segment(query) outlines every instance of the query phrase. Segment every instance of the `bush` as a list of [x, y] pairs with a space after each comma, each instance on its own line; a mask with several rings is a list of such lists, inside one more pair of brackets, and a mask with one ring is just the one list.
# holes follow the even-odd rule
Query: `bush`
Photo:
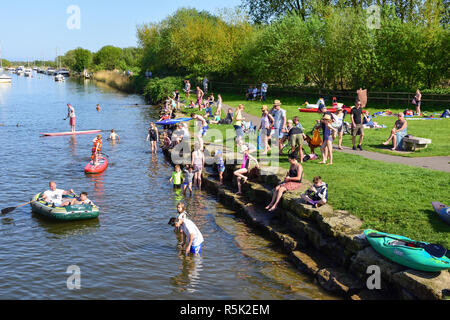
[[150, 79], [144, 88], [143, 93], [145, 98], [151, 103], [156, 104], [160, 103], [166, 99], [169, 95], [171, 96], [176, 89], [181, 90], [182, 84], [184, 79], [180, 77], [167, 77], [165, 78], [156, 78]]

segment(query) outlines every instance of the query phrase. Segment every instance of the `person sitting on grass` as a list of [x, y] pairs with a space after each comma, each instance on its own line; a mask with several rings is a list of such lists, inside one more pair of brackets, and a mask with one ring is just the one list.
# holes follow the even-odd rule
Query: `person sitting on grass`
[[398, 115], [398, 119], [395, 123], [390, 135], [387, 141], [384, 142], [383, 145], [388, 145], [392, 139], [393, 147], [390, 149], [393, 151], [400, 149], [402, 140], [407, 134], [407, 122], [404, 117], [404, 113], [399, 113]]
[[221, 120], [220, 119], [220, 124], [232, 124], [234, 118], [234, 114], [233, 109], [229, 108], [225, 119]]
[[87, 194], [88, 195], [86, 192], [82, 192], [79, 197], [72, 199], [70, 205], [93, 205], [92, 201], [87, 198]]
[[180, 165], [176, 165], [174, 170], [170, 179], [169, 178], [170, 183], [173, 183], [173, 187], [178, 189], [182, 187], [181, 186], [182, 180], [184, 180], [181, 170]]
[[292, 152], [289, 156], [289, 161], [291, 165], [283, 183], [277, 186], [274, 190], [272, 200], [269, 205], [265, 207], [269, 212], [271, 212], [277, 209], [278, 204], [281, 199], [282, 195], [287, 191], [292, 191], [297, 189], [301, 187], [301, 185], [303, 174], [303, 168], [301, 164], [297, 160], [297, 154]]
[[313, 180], [313, 184], [306, 192], [301, 195], [301, 199], [302, 199], [308, 203], [312, 204], [315, 208], [319, 207], [327, 203], [327, 184], [323, 182], [321, 177], [320, 176], [316, 176]]

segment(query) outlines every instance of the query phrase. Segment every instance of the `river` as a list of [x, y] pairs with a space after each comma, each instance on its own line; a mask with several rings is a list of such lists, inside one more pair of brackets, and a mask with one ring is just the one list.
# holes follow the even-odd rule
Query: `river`
[[[34, 194], [47, 189], [49, 180], [55, 180], [59, 188], [88, 192], [89, 196], [102, 210], [98, 219], [79, 222], [58, 223], [44, 219], [31, 211], [30, 206], [25, 206], [0, 217], [0, 299], [335, 299], [322, 290], [308, 277], [301, 274], [288, 262], [287, 257], [273, 243], [252, 230], [240, 219], [205, 192], [195, 191], [194, 197], [185, 199], [171, 188], [168, 182], [172, 169], [161, 153], [151, 156], [149, 143], [145, 140], [149, 122], [157, 118], [159, 110], [147, 105], [139, 95], [127, 95], [101, 85], [71, 79], [63, 83], [55, 83], [50, 76], [37, 74], [33, 79], [13, 75], [13, 83], [0, 86], [0, 207], [5, 208], [27, 202]], [[84, 174], [83, 169], [90, 158], [93, 135], [70, 137], [40, 137], [39, 133], [69, 131], [66, 103], [71, 103], [77, 110], [77, 130], [101, 129], [105, 140], [112, 128], [120, 135], [120, 142], [113, 144], [104, 140], [103, 151], [109, 155], [110, 166], [103, 174], [90, 176]], [[184, 256], [177, 247], [177, 238], [167, 222], [176, 212], [175, 206], [180, 199], [186, 202], [188, 211], [204, 235], [205, 243], [201, 257]], [[78, 266], [81, 272], [80, 290], [68, 290], [67, 283], [69, 266]], [[98, 102], [103, 109], [98, 113], [95, 107]]]

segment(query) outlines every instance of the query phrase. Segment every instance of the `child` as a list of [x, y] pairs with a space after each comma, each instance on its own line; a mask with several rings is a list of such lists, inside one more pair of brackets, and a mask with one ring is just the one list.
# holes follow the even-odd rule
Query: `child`
[[221, 120], [220, 115], [220, 111], [217, 111], [215, 114], [214, 119], [209, 121], [211, 122], [209, 123], [216, 124], [220, 124]]
[[177, 205], [177, 209], [178, 215], [177, 219], [183, 219], [187, 218], [187, 213], [185, 209], [185, 204], [181, 202], [180, 201]]
[[87, 194], [88, 195], [86, 192], [82, 192], [80, 195], [80, 197], [76, 198], [73, 199], [70, 204], [73, 205], [93, 205], [92, 201], [87, 198]]
[[186, 195], [186, 192], [189, 187], [190, 195], [191, 197], [192, 195], [192, 187], [194, 175], [198, 170], [196, 170], [194, 171], [192, 166], [188, 165], [187, 164], [184, 170], [183, 169], [184, 177], [183, 190], [183, 194]]
[[116, 134], [114, 128], [113, 130], [112, 128], [111, 133], [109, 137], [109, 140], [115, 141], [116, 139], [119, 140], [120, 140], [119, 136]]
[[220, 179], [219, 185], [222, 185], [223, 183], [223, 174], [225, 170], [225, 166], [222, 151], [220, 150], [216, 150], [215, 155], [216, 160], [217, 168], [219, 175], [219, 181]]
[[96, 167], [99, 163], [98, 160], [101, 153], [102, 145], [102, 136], [99, 134], [93, 141], [94, 145], [92, 149], [91, 159], [93, 162]]
[[301, 198], [305, 201], [313, 205], [314, 209], [315, 208], [319, 207], [327, 203], [327, 184], [323, 182], [321, 177], [320, 176], [316, 176], [313, 180], [313, 184], [305, 193], [301, 195]]
[[173, 183], [173, 187], [178, 189], [182, 187], [181, 186], [182, 180], [184, 180], [181, 170], [180, 165], [176, 165], [175, 168], [175, 170], [172, 174], [171, 178], [169, 179], [170, 183]]

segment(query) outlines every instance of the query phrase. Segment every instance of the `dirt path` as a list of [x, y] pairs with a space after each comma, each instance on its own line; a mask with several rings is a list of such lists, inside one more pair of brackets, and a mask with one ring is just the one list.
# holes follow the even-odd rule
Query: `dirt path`
[[[358, 155], [369, 159], [382, 161], [389, 163], [397, 163], [412, 166], [446, 172], [450, 172], [450, 156], [426, 157], [419, 157], [411, 158], [391, 155], [368, 151], [358, 151], [360, 150], [355, 151], [348, 147], [343, 146], [344, 150], [338, 150], [336, 146], [335, 146], [334, 150], [338, 152], [343, 152], [345, 153]], [[260, 121], [260, 117], [259, 117], [243, 112], [243, 116], [245, 117], [245, 121], [250, 121], [259, 128]], [[235, 108], [224, 104], [222, 108], [225, 112], [229, 108], [235, 110]]]

